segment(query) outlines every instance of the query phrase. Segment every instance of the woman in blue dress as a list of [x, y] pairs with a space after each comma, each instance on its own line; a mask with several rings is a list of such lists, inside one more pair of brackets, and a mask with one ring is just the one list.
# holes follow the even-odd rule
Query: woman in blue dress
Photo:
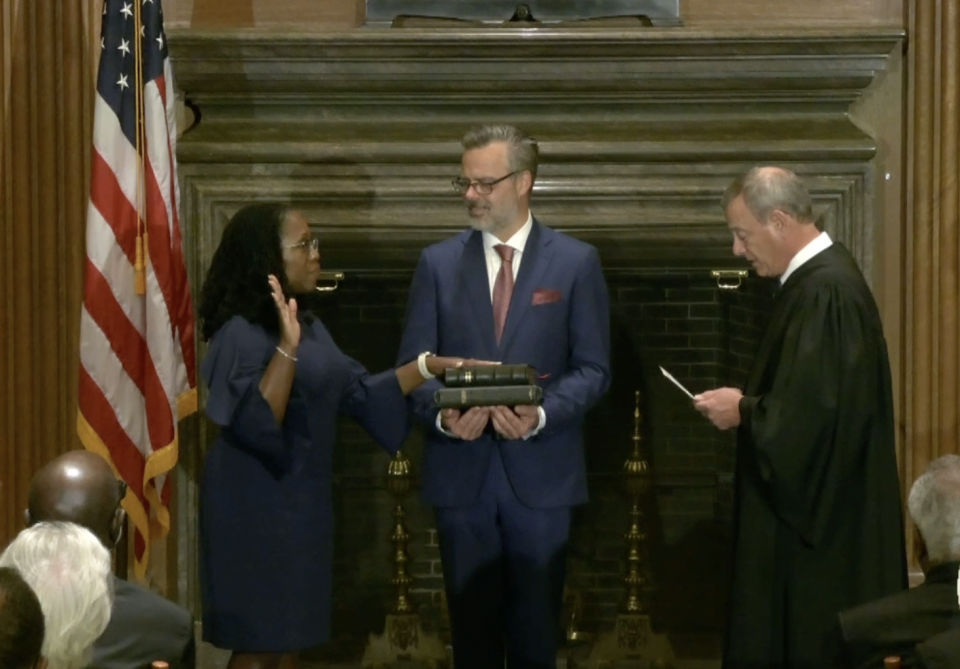
[[210, 346], [200, 371], [209, 388], [205, 412], [220, 428], [220, 435], [206, 456], [200, 495], [200, 568], [204, 640], [233, 652], [227, 669], [297, 667], [297, 651], [327, 642], [330, 628], [333, 521], [331, 491], [331, 465], [337, 415], [352, 415], [390, 453], [397, 451], [408, 432], [408, 413], [403, 396], [446, 367], [463, 364], [462, 359], [425, 356], [400, 368], [373, 375], [340, 351], [321, 322], [300, 309], [296, 297], [314, 291], [320, 271], [318, 245], [301, 213], [278, 204], [256, 204], [240, 210], [227, 225], [204, 282], [198, 309], [201, 334]]

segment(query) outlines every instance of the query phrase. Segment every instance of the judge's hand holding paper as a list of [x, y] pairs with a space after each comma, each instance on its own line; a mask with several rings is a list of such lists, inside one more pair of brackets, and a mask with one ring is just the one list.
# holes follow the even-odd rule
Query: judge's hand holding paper
[[723, 431], [740, 425], [739, 402], [743, 395], [741, 391], [735, 388], [721, 388], [694, 395], [666, 370], [661, 366], [661, 373], [694, 402], [694, 407], [717, 427]]
[[718, 428], [724, 430], [734, 428], [740, 425], [741, 419], [739, 404], [743, 396], [742, 391], [736, 388], [724, 387], [699, 393], [693, 397], [695, 408]]

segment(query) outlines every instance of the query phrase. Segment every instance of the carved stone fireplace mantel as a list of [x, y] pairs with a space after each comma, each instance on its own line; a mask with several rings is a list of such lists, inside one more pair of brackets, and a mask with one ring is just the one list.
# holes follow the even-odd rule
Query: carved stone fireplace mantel
[[539, 217], [598, 246], [607, 267], [738, 264], [730, 257], [717, 199], [732, 176], [758, 161], [789, 164], [809, 178], [825, 227], [847, 243], [869, 272], [871, 163], [878, 143], [849, 119], [848, 108], [887, 66], [891, 53], [901, 48], [902, 33], [877, 29], [791, 32], [652, 29], [638, 31], [498, 30], [360, 30], [344, 33], [172, 32], [169, 39], [180, 89], [199, 114], [199, 123], [182, 137], [179, 148], [193, 271], [200, 271], [228, 214], [250, 198], [288, 198], [308, 211], [322, 231], [326, 262], [345, 270], [366, 267], [374, 258], [378, 269], [410, 269], [421, 246], [463, 226], [462, 210], [448, 183], [458, 170], [460, 136], [469, 125], [483, 121], [513, 121], [541, 141], [542, 167], [533, 200]]

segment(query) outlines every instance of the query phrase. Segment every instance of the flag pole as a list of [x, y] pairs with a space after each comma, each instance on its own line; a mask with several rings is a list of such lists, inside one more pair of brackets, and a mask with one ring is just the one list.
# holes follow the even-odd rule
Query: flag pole
[[141, 9], [141, 3], [135, 0], [134, 18], [135, 22], [134, 31], [135, 53], [135, 103], [137, 169], [136, 182], [136, 208], [137, 230], [135, 261], [135, 290], [137, 295], [145, 295], [146, 291], [145, 262], [144, 247], [146, 234], [144, 216], [144, 178], [145, 170], [144, 165], [146, 144], [144, 134], [144, 111], [143, 52], [142, 37], [143, 27]]

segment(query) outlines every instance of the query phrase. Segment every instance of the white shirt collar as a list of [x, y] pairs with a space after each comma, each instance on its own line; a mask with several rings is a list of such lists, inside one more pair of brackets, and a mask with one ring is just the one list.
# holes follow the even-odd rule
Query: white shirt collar
[[514, 248], [515, 252], [522, 253], [525, 247], [526, 242], [532, 229], [532, 212], [528, 211], [528, 216], [524, 225], [509, 239], [504, 243], [494, 235], [485, 231], [482, 234], [485, 251], [492, 251], [494, 246], [503, 243]]
[[826, 232], [821, 232], [818, 236], [811, 241], [792, 258], [786, 270], [779, 279], [782, 286], [794, 271], [818, 254], [831, 246], [833, 242]]

